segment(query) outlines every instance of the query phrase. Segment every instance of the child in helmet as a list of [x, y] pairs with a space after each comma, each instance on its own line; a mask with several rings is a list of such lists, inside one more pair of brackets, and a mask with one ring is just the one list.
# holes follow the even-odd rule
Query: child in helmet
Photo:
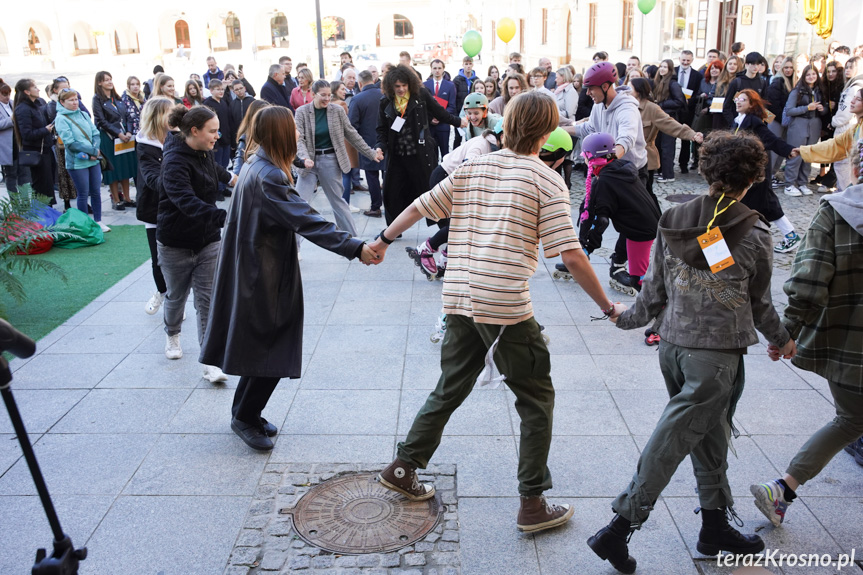
[[[661, 212], [638, 176], [638, 171], [631, 162], [616, 158], [614, 150], [615, 142], [610, 134], [598, 132], [585, 137], [582, 146], [582, 154], [588, 165], [585, 196], [577, 223], [580, 242], [588, 255], [601, 246], [602, 236], [610, 221], [625, 240], [626, 251], [622, 254], [616, 252], [611, 256], [610, 284], [614, 289], [633, 296], [641, 289], [641, 279], [648, 269], [651, 246], [655, 238]], [[561, 272], [565, 272], [566, 268], [559, 264], [555, 267]], [[625, 269], [628, 252], [629, 274]]]
[[494, 130], [497, 125], [502, 126], [502, 116], [488, 111], [488, 100], [486, 96], [476, 92], [468, 95], [465, 99], [464, 105], [460, 114], [461, 117], [467, 117], [469, 121], [468, 127], [461, 129], [464, 136], [464, 140], [468, 140], [473, 137], [481, 136], [484, 130]]
[[[501, 146], [503, 124], [501, 120], [496, 125], [494, 130], [486, 129], [477, 137], [466, 136], [463, 144], [445, 156], [431, 174], [429, 188], [433, 188], [463, 163], [483, 155], [499, 150]], [[441, 252], [441, 261], [439, 266], [436, 261], [434, 255], [442, 246], [447, 243], [449, 230], [449, 218], [436, 222], [439, 228], [437, 232], [415, 248], [406, 248], [407, 253], [426, 276], [429, 281], [443, 277], [446, 267], [447, 255], [445, 247]], [[485, 98], [482, 94], [473, 94]]]

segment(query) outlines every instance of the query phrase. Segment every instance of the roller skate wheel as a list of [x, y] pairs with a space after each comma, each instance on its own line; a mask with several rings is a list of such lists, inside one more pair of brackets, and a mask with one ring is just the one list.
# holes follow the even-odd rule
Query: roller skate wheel
[[543, 333], [544, 334], [541, 334], [543, 340], [546, 345], [549, 345], [551, 340], [549, 336]]
[[560, 270], [555, 270], [553, 273], [553, 279], [560, 279], [567, 280], [572, 279], [572, 277], [569, 273], [558, 271]]
[[432, 280], [433, 282], [436, 278], [436, 277], [432, 275], [426, 274], [426, 279], [431, 282]]
[[436, 332], [437, 333], [433, 333], [430, 337], [430, 341], [433, 343], [438, 343], [442, 340], [443, 336], [443, 334]]

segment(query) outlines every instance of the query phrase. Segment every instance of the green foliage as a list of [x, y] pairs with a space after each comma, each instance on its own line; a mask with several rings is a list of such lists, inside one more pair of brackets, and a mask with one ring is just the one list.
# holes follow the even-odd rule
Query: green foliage
[[[49, 237], [55, 239], [68, 236], [69, 234], [42, 229], [37, 231], [21, 229], [21, 224], [32, 220], [40, 209], [44, 209], [46, 204], [44, 199], [34, 193], [30, 185], [20, 185], [18, 194], [12, 194], [7, 198], [0, 198], [0, 291], [4, 291], [19, 304], [26, 300], [27, 294], [20, 278], [26, 273], [37, 271], [52, 274], [66, 282], [66, 274], [60, 266], [53, 262], [24, 255], [29, 251], [33, 243]], [[6, 305], [0, 298], [0, 317], [6, 317]]]

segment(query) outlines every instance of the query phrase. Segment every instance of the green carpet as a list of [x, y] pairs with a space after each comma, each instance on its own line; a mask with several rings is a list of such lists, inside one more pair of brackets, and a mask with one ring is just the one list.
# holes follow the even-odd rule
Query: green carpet
[[63, 323], [105, 291], [149, 259], [150, 255], [144, 225], [119, 225], [112, 227], [112, 231], [105, 234], [105, 243], [95, 246], [73, 249], [52, 248], [49, 252], [31, 257], [50, 260], [62, 267], [67, 277], [66, 283], [57, 277], [40, 271], [28, 272], [20, 277], [27, 293], [27, 301], [19, 305], [4, 292], [0, 294], [6, 307], [9, 322], [34, 340], [38, 340]]

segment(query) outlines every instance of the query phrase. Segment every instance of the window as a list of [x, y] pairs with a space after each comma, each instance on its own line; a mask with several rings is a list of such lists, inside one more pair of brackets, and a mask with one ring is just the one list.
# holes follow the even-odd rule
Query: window
[[622, 7], [622, 14], [623, 18], [622, 23], [622, 27], [621, 50], [631, 50], [633, 46], [634, 11], [633, 2], [632, 0], [623, 0]]
[[544, 8], [542, 10], [542, 30], [541, 41], [542, 45], [546, 45], [548, 42], [547, 38], [548, 36], [548, 9]]
[[340, 17], [336, 17], [336, 34], [330, 39], [338, 41], [344, 41], [346, 37], [346, 26], [344, 18]]
[[190, 41], [189, 28], [187, 22], [183, 20], [178, 20], [175, 24], [175, 33], [177, 48], [181, 47], [190, 48]]
[[229, 12], [226, 18], [225, 23], [228, 49], [242, 49], [242, 43], [240, 21], [234, 12]]
[[597, 11], [597, 4], [592, 2], [589, 6], [588, 31], [588, 47], [592, 47], [596, 46], [596, 33]]
[[287, 36], [289, 35], [288, 23], [285, 14], [278, 11], [270, 21], [271, 39], [271, 43], [272, 47], [289, 47]]
[[398, 14], [394, 14], [393, 18], [394, 26], [394, 38], [399, 39], [410, 39], [414, 37], [413, 26], [409, 19], [402, 15]]

